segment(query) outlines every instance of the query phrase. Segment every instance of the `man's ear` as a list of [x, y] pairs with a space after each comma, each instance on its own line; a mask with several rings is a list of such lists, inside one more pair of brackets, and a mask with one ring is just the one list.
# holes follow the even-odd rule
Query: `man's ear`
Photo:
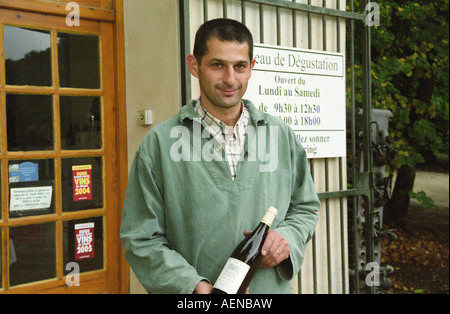
[[256, 59], [253, 59], [251, 62], [250, 67], [251, 73], [250, 71], [250, 76], [251, 78], [253, 68], [254, 68], [256, 63]]
[[189, 54], [186, 61], [187, 63], [187, 65], [191, 73], [194, 77], [198, 78], [198, 63], [194, 55], [193, 54]]

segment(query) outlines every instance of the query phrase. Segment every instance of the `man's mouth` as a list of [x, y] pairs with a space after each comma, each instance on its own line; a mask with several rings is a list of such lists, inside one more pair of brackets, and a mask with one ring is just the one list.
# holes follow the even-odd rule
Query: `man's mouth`
[[232, 88], [226, 87], [219, 87], [221, 86], [217, 87], [220, 93], [226, 97], [230, 97], [235, 96], [239, 89], [239, 87], [230, 87]]
[[225, 96], [230, 97], [235, 95], [237, 91], [237, 89], [231, 89], [233, 90], [224, 89], [226, 90], [221, 89], [220, 92]]

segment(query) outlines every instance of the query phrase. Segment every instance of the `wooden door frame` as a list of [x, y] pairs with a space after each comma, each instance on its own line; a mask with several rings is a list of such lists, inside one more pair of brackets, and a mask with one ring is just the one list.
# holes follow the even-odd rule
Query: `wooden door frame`
[[116, 129], [117, 165], [117, 186], [118, 194], [117, 214], [116, 221], [118, 222], [117, 227], [117, 246], [120, 247], [119, 252], [118, 283], [119, 293], [129, 293], [130, 289], [130, 267], [124, 256], [120, 239], [120, 225], [122, 209], [122, 205], [124, 200], [128, 178], [127, 122], [126, 103], [125, 57], [124, 19], [123, 0], [115, 0], [114, 42], [115, 61], [116, 103]]
[[[113, 61], [114, 66], [106, 71], [114, 79], [111, 87], [115, 92], [108, 101], [114, 104], [113, 108], [115, 119], [114, 135], [103, 140], [110, 142], [116, 149], [116, 153], [112, 155], [109, 167], [113, 166], [117, 171], [107, 176], [108, 184], [113, 184], [113, 190], [116, 196], [105, 214], [105, 219], [112, 230], [107, 231], [114, 238], [107, 242], [107, 251], [116, 250], [115, 261], [108, 262], [108, 270], [112, 267], [115, 271], [108, 271], [107, 285], [106, 290], [115, 293], [129, 293], [129, 267], [124, 257], [119, 236], [122, 206], [126, 188], [128, 172], [126, 106], [125, 81], [125, 59], [124, 36], [123, 5], [123, 0], [81, 0], [80, 11], [81, 24], [83, 19], [111, 23], [111, 26], [102, 28], [102, 32], [106, 29], [114, 42], [102, 43], [103, 47], [114, 52]], [[69, 13], [64, 9], [68, 0], [58, 1], [36, 0], [0, 0], [0, 8], [12, 9], [22, 11], [28, 11], [59, 16], [65, 16]], [[57, 293], [65, 292], [66, 288], [61, 289], [61, 284], [59, 280], [40, 285], [42, 289], [38, 292]], [[85, 287], [91, 286], [86, 281], [79, 287], [71, 287], [70, 292], [77, 293], [87, 293], [96, 291]], [[32, 286], [21, 288], [21, 293], [32, 293], [36, 291]], [[94, 281], [100, 278], [101, 274], [90, 276], [89, 279]], [[4, 293], [14, 293], [14, 289], [1, 292]], [[100, 7], [89, 6], [89, 2], [99, 5]], [[80, 274], [80, 281], [83, 282], [83, 274]]]

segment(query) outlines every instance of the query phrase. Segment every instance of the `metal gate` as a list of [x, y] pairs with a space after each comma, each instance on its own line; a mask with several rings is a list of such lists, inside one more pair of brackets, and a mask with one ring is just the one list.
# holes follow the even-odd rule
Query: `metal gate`
[[[247, 25], [249, 14], [256, 14], [259, 21], [259, 29], [255, 37], [259, 37], [259, 43], [267, 43], [281, 45], [310, 49], [328, 51], [330, 36], [335, 37], [334, 52], [346, 53], [347, 64], [347, 158], [336, 158], [320, 160], [309, 159], [311, 174], [316, 178], [318, 172], [324, 184], [323, 190], [319, 191], [325, 223], [325, 229], [321, 231], [326, 242], [326, 266], [322, 266], [327, 275], [327, 287], [325, 291], [319, 289], [319, 264], [325, 264], [317, 256], [318, 245], [315, 235], [311, 242], [311, 260], [312, 293], [377, 293], [377, 282], [370, 282], [371, 276], [377, 275], [378, 269], [374, 263], [380, 255], [378, 241], [380, 224], [380, 213], [374, 210], [374, 193], [375, 179], [372, 163], [372, 155], [373, 141], [371, 135], [372, 129], [370, 47], [370, 28], [365, 21], [368, 15], [365, 9], [368, 1], [362, 1], [361, 8], [354, 8], [354, 1], [337, 0], [333, 1], [328, 0], [180, 0], [181, 34], [181, 53], [183, 88], [182, 95], [184, 103], [191, 98], [191, 76], [185, 64], [186, 57], [192, 49], [191, 39], [193, 35], [192, 24], [193, 13], [190, 9], [194, 2], [201, 20], [195, 22], [199, 24], [216, 17], [227, 17], [237, 19]], [[339, 253], [332, 252], [332, 243], [333, 237], [331, 230], [332, 224], [339, 224], [340, 236]], [[362, 70], [362, 89], [357, 91], [355, 68]], [[274, 23], [276, 38], [267, 38], [267, 23]], [[330, 256], [338, 254], [340, 258], [338, 276], [334, 275], [336, 263]], [[282, 26], [282, 21], [287, 15], [292, 24], [287, 32]], [[321, 27], [321, 37], [318, 43], [313, 35], [315, 27]], [[296, 283], [299, 293], [305, 292], [300, 277]], [[299, 16], [303, 19], [307, 31], [300, 29], [298, 24]], [[361, 43], [361, 51], [355, 51], [355, 40], [357, 36]], [[336, 213], [338, 220], [332, 223], [330, 217]], [[330, 202], [336, 202], [338, 206], [330, 206]], [[337, 184], [330, 184], [331, 180], [337, 180]], [[232, 14], [238, 8], [240, 13]], [[267, 16], [268, 12], [271, 17], [269, 22]], [[330, 173], [336, 174], [332, 179]], [[329, 31], [331, 25], [333, 31]]]

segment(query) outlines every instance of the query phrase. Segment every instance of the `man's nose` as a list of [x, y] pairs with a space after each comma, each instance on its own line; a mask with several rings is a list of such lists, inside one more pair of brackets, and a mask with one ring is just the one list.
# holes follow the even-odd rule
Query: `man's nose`
[[223, 79], [224, 83], [228, 85], [229, 86], [234, 86], [236, 81], [235, 72], [234, 67], [230, 66], [228, 67], [227, 67], [224, 73], [224, 75]]

